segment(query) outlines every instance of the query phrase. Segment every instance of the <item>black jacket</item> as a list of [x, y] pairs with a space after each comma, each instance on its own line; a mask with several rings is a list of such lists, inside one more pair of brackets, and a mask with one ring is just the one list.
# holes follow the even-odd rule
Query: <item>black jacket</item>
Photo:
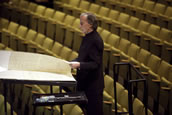
[[102, 66], [103, 56], [103, 52], [104, 46], [102, 38], [100, 36], [97, 31], [93, 31], [90, 33], [85, 35], [83, 38], [80, 48], [78, 58], [77, 57], [76, 61], [80, 62], [80, 67], [77, 71], [77, 78], [76, 76], [77, 83], [77, 87], [79, 91], [86, 91], [93, 92], [101, 90], [103, 90], [104, 86], [104, 80]]

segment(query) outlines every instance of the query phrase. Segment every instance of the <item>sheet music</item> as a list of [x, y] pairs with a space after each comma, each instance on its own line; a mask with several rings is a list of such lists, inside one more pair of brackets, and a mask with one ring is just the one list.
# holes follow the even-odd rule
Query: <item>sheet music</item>
[[8, 69], [0, 66], [0, 72], [7, 71]]
[[36, 80], [41, 81], [39, 80], [48, 81], [75, 81], [71, 73], [71, 67], [70, 67], [68, 62], [64, 60], [56, 58], [51, 56], [40, 54], [24, 52], [20, 52], [0, 51], [0, 79], [7, 79], [26, 80]]
[[36, 71], [51, 72], [56, 73], [67, 74], [68, 71], [69, 73], [71, 69], [68, 63], [67, 63], [61, 59], [56, 58], [51, 56], [45, 55], [36, 54], [32, 53], [23, 53], [15, 52], [13, 53], [12, 53], [10, 58], [9, 65], [8, 69], [11, 70], [19, 70]]
[[8, 69], [9, 60], [11, 53], [10, 51], [6, 51], [0, 50], [0, 65], [2, 68], [1, 69], [3, 68], [6, 69], [4, 68]]

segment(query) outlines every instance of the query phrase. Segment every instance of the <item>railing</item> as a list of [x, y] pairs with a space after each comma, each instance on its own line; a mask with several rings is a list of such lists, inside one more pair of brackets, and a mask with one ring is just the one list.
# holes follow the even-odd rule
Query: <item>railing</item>
[[[113, 65], [114, 81], [114, 97], [116, 101], [115, 102], [115, 115], [120, 114], [126, 114], [126, 112], [118, 112], [117, 109], [117, 101], [116, 82], [118, 81], [119, 73], [119, 67], [122, 66], [127, 66], [128, 70], [127, 73], [126, 77], [127, 75], [127, 82], [128, 98], [128, 109], [129, 109], [127, 113], [129, 113], [129, 115], [133, 115], [133, 105], [132, 96], [133, 92], [132, 87], [133, 83], [138, 83], [142, 82], [144, 85], [144, 98], [143, 102], [145, 107], [145, 115], [147, 115], [147, 105], [148, 97], [147, 86], [147, 82], [145, 78], [140, 72], [139, 70], [134, 67], [131, 63], [127, 63], [119, 62], [120, 63], [116, 63]], [[134, 73], [135, 71], [138, 79], [132, 79], [132, 74], [131, 70], [134, 70]]]

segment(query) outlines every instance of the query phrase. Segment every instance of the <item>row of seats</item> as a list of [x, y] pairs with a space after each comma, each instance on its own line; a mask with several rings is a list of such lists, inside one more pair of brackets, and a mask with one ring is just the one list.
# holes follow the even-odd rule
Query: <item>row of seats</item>
[[104, 38], [104, 37], [103, 36], [103, 38]]
[[[149, 21], [149, 23], [151, 23], [159, 25], [166, 28], [171, 29], [170, 24], [171, 26], [171, 12], [170, 14], [172, 7], [170, 6], [166, 7], [166, 5], [163, 5], [159, 3], [156, 4], [156, 3], [149, 0], [131, 0], [125, 1], [105, 0], [100, 0], [97, 4], [93, 3], [86, 2], [78, 0], [74, 1], [68, 1], [62, 0], [61, 2], [57, 1], [54, 2], [54, 7], [55, 9], [59, 7], [64, 7], [71, 10], [77, 10], [77, 11], [82, 9], [87, 10], [98, 10], [99, 6], [98, 8], [99, 5], [97, 5], [99, 2], [100, 6], [101, 6], [122, 12], [124, 12], [128, 14], [139, 18], [140, 19]], [[91, 8], [91, 5], [93, 5], [95, 9]], [[152, 11], [148, 10], [152, 8]], [[128, 4], [131, 2], [133, 4]], [[106, 3], [108, 5], [103, 5]], [[85, 7], [81, 8], [85, 5]], [[73, 5], [74, 9], [72, 7]], [[65, 8], [64, 11], [66, 11]], [[78, 7], [80, 8], [77, 8]], [[169, 23], [166, 23], [167, 22]]]
[[[53, 9], [47, 8], [46, 11], [44, 6], [38, 6], [37, 9], [34, 14], [30, 14], [31, 18], [30, 23], [30, 28], [31, 28], [41, 33], [45, 34], [49, 37], [61, 43], [67, 44], [66, 45], [70, 48], [72, 48], [78, 51], [81, 40], [81, 39], [78, 38], [79, 37], [81, 38], [82, 34], [80, 30], [78, 29], [79, 25], [79, 19], [77, 19], [69, 15], [65, 15], [64, 13], [52, 10]], [[45, 15], [39, 16], [43, 10], [44, 12], [45, 10]], [[64, 29], [68, 28], [68, 31], [66, 32], [65, 33]], [[49, 14], [53, 14], [52, 16], [54, 17], [50, 18]], [[79, 39], [77, 41], [75, 40], [73, 40], [73, 38], [77, 38]], [[74, 43], [74, 45], [72, 47], [71, 44], [73, 41]], [[70, 24], [72, 26], [67, 26]], [[71, 36], [75, 36], [76, 37], [71, 37]], [[23, 19], [22, 17], [21, 22]], [[16, 21], [14, 22], [19, 22], [17, 21]], [[32, 4], [31, 2], [30, 5]], [[63, 37], [65, 36], [66, 38]], [[39, 12], [40, 10], [41, 12]], [[49, 20], [48, 18], [49, 16]], [[66, 33], [66, 37], [65, 35]]]
[[[171, 43], [169, 43], [171, 39], [172, 33], [172, 32], [167, 29], [163, 28], [161, 28], [153, 24], [150, 24], [142, 20], [140, 22], [137, 18], [133, 17], [130, 17], [128, 24], [128, 25], [121, 24], [122, 28], [125, 28], [120, 32], [121, 36], [125, 38], [127, 32], [129, 34], [126, 36], [132, 36], [127, 38], [129, 39], [129, 40], [137, 44], [143, 48], [146, 49], [152, 53], [155, 54], [165, 60], [169, 62], [171, 61], [171, 47]], [[78, 51], [81, 40], [81, 35], [80, 37], [81, 32], [78, 29], [79, 23], [79, 19], [73, 17], [69, 15], [65, 16], [65, 14], [57, 11], [56, 12], [52, 18], [54, 20], [52, 23], [52, 20], [45, 23], [46, 22], [41, 20], [45, 19], [48, 18], [50, 14], [53, 15], [54, 11], [54, 10], [40, 6], [41, 7], [37, 7], [37, 9], [36, 13], [40, 15], [41, 13], [38, 11], [43, 11], [44, 8], [45, 12], [42, 16], [35, 19], [35, 15], [33, 16], [34, 18], [31, 18], [31, 28], [38, 31], [38, 32], [45, 33], [52, 38], [54, 37], [54, 32], [55, 34], [55, 39], [61, 43], [63, 43], [70, 48], [74, 49], [74, 50]], [[63, 25], [66, 24], [65, 26], [59, 27], [57, 25], [51, 24], [56, 20], [63, 21]], [[120, 13], [119, 19], [122, 20], [125, 15], [126, 14]], [[71, 33], [71, 28], [69, 31], [69, 26], [68, 27], [67, 24], [70, 25], [69, 24], [73, 25], [73, 30]], [[68, 30], [66, 32], [62, 29], [66, 28], [67, 26]], [[73, 31], [78, 32], [80, 33], [78, 34], [73, 34]], [[57, 15], [62, 17], [57, 19]], [[138, 25], [138, 26], [135, 30], [136, 25]], [[66, 37], [64, 41], [64, 36]], [[74, 44], [72, 47], [72, 43]], [[111, 30], [115, 30], [115, 27], [114, 29]], [[165, 55], [169, 54], [168, 55], [168, 56]], [[42, 18], [44, 15], [43, 19]], [[133, 23], [136, 22], [138, 23]], [[139, 29], [140, 31], [137, 30]]]
[[56, 42], [42, 34], [35, 31], [24, 26], [20, 26], [16, 23], [12, 22], [11, 21], [6, 29], [4, 27], [2, 30], [2, 34], [1, 43], [6, 44], [4, 45], [8, 46], [14, 50], [23, 51], [35, 52], [39, 53], [43, 53], [47, 54], [60, 58], [67, 60], [71, 60], [77, 57], [77, 55], [78, 55], [76, 51], [73, 51], [69, 48], [60, 44], [59, 42]]
[[[22, 51], [31, 51], [30, 47], [31, 48], [36, 48], [36, 52], [34, 53], [43, 53], [50, 52], [51, 55], [51, 52], [47, 50], [52, 50], [49, 48], [49, 44], [51, 44], [52, 45], [54, 41], [51, 40], [53, 39], [44, 38], [46, 37], [42, 34], [36, 32], [36, 31], [29, 29], [26, 27], [21, 25], [21, 26], [13, 22], [9, 22], [5, 19], [1, 19], [1, 21], [3, 20], [2, 26], [3, 24], [4, 26], [2, 29], [2, 34], [1, 41], [6, 45], [11, 47], [12, 49]], [[30, 90], [26, 87], [24, 87], [24, 90], [20, 85], [15, 87], [16, 91], [14, 92], [17, 92], [14, 97], [15, 98], [14, 105], [19, 105], [19, 100], [22, 100], [22, 107], [19, 106], [15, 109], [19, 110], [19, 108], [22, 108], [22, 113], [26, 112], [26, 109], [25, 109], [27, 106], [30, 107], [31, 101], [28, 101], [31, 97], [30, 91], [24, 91], [26, 90]], [[69, 50], [66, 50], [66, 51], [62, 49], [64, 46], [64, 49], [70, 49], [66, 47], [55, 41], [54, 46], [51, 47], [55, 53], [56, 51], [57, 53], [58, 51], [59, 56], [58, 55], [54, 53], [53, 57], [54, 56], [55, 56], [59, 58], [64, 57], [61, 55], [67, 55], [73, 57], [70, 59], [74, 59], [77, 55], [77, 53], [75, 53], [76, 55], [74, 56], [68, 53]], [[25, 48], [27, 48], [27, 50], [22, 48], [21, 44], [22, 45], [29, 45]], [[40, 42], [42, 42], [46, 45], [41, 45]], [[38, 109], [39, 112], [45, 112]], [[3, 41], [7, 40], [8, 39], [7, 43]], [[42, 88], [43, 89], [48, 88], [46, 87]], [[40, 51], [41, 47], [43, 49]], [[66, 60], [67, 60], [67, 58], [63, 58]], [[39, 86], [34, 86], [34, 87], [38, 87]], [[32, 88], [33, 89], [33, 86], [31, 86]], [[31, 110], [32, 108], [28, 109]], [[11, 38], [6, 38], [9, 37]], [[61, 53], [59, 53], [60, 52], [61, 50]], [[40, 88], [39, 91], [41, 90]], [[44, 46], [44, 50], [43, 48]], [[33, 90], [31, 91], [33, 92]], [[50, 41], [52, 42], [49, 42]]]
[[[161, 55], [165, 55], [169, 53], [171, 56], [171, 49], [170, 51], [172, 44], [171, 40], [172, 35], [172, 31], [165, 28], [161, 28], [161, 27], [143, 20], [140, 20], [140, 19], [129, 15], [125, 13], [120, 13], [119, 11], [111, 10], [105, 7], [101, 7], [96, 4], [93, 4], [93, 3], [89, 6], [88, 11], [95, 13], [97, 13], [97, 17], [101, 20], [101, 27], [102, 27], [109, 30], [114, 33], [121, 36], [122, 37], [126, 38], [142, 47], [143, 48], [149, 51], [150, 51], [160, 57], [166, 60], [167, 61], [171, 61], [167, 59], [165, 59], [166, 57], [167, 56], [163, 56], [161, 57]], [[83, 12], [84, 9], [79, 8], [77, 10], [76, 9], [76, 8], [71, 9], [74, 11], [77, 11], [80, 10], [80, 12]], [[68, 7], [67, 7], [63, 3], [62, 7], [64, 7], [64, 10], [72, 5], [68, 5]], [[84, 3], [84, 1], [81, 1], [81, 3]]]
[[[38, 48], [38, 49], [41, 48], [41, 44], [39, 44], [41, 41], [46, 41], [44, 39], [45, 37], [44, 35], [38, 33], [38, 34], [35, 31], [32, 30], [32, 31], [30, 30], [31, 32], [30, 33], [33, 33], [34, 34], [28, 35], [28, 37], [25, 38], [29, 38], [30, 40], [24, 40], [24, 38], [21, 37], [25, 35], [28, 29], [25, 27], [24, 26], [20, 26], [17, 24], [13, 22], [10, 22], [10, 23], [8, 27], [9, 30], [6, 30], [6, 29], [2, 29], [2, 32], [6, 32], [7, 33], [7, 32], [10, 33], [10, 32], [7, 31], [13, 31], [13, 34], [10, 35], [15, 36], [16, 38], [12, 38], [12, 39], [16, 40], [16, 39], [23, 40], [25, 41], [25, 43], [29, 44], [29, 41], [31, 45], [31, 48]], [[139, 48], [137, 45], [134, 44], [131, 44], [131, 48], [128, 47], [129, 50], [131, 51], [131, 54], [133, 49], [137, 50]], [[119, 46], [123, 46], [123, 48], [126, 48], [127, 49], [127, 47], [124, 47], [125, 46], [125, 42], [128, 43], [128, 46], [130, 44], [129, 41], [127, 42], [127, 40], [123, 39], [120, 40], [121, 41], [121, 44], [124, 44]], [[106, 36], [102, 36], [106, 32], [107, 33], [107, 31], [104, 30], [103, 31], [100, 31], [100, 29], [97, 30], [101, 33], [100, 35], [104, 38], [104, 41], [107, 41], [105, 40], [106, 39]], [[37, 41], [38, 44], [36, 44], [36, 42], [30, 41], [30, 40], [34, 40], [34, 38], [33, 37], [38, 36], [38, 37], [35, 38], [35, 41]], [[119, 40], [119, 37], [117, 36], [117, 37], [113, 36], [114, 40], [117, 40], [118, 39]], [[19, 34], [19, 35], [13, 35], [14, 34], [14, 30], [17, 31], [16, 34]], [[48, 49], [48, 47], [45, 48], [44, 52], [46, 52], [46, 49]], [[53, 41], [51, 39], [47, 39], [47, 41], [50, 40], [50, 41]], [[58, 47], [56, 51], [61, 49]], [[64, 53], [64, 50], [63, 53], [60, 54], [68, 54], [68, 53]], [[2, 41], [3, 41], [4, 36], [2, 36]], [[14, 41], [9, 43], [10, 43], [14, 44]], [[114, 62], [110, 62], [110, 64], [113, 64]], [[125, 41], [124, 43], [122, 43], [122, 40]], [[48, 42], [45, 42], [45, 44], [48, 44]], [[33, 47], [33, 46], [37, 46], [37, 47]], [[133, 53], [137, 53], [137, 51]], [[133, 55], [134, 56], [133, 54], [130, 55], [131, 56]], [[5, 35], [2, 33], [2, 35]], [[11, 46], [14, 46], [14, 45], [11, 45]], [[152, 65], [152, 64], [149, 64], [149, 65]], [[104, 33], [103, 31], [105, 31]], [[7, 40], [6, 38], [5, 40]], [[64, 45], [63, 47], [65, 47]], [[113, 57], [112, 59], [114, 59]], [[24, 34], [24, 35], [21, 34]], [[33, 36], [33, 37], [30, 36]], [[12, 27], [14, 27], [12, 28]], [[17, 28], [17, 27], [19, 27]], [[15, 29], [16, 28], [16, 30]], [[29, 33], [29, 31], [28, 32]], [[19, 36], [17, 37], [17, 36]], [[28, 41], [26, 42], [26, 41]], [[49, 46], [47, 45], [47, 46]], [[106, 47], [106, 45], [105, 46]], [[132, 46], [134, 46], [132, 47]], [[113, 49], [113, 47], [112, 48]], [[122, 51], [122, 49], [121, 50]], [[39, 50], [38, 51], [39, 52]], [[113, 52], [113, 53], [115, 53]], [[123, 54], [121, 53], [121, 54]], [[113, 56], [115, 56], [113, 55]], [[128, 58], [126, 57], [126, 58]], [[153, 60], [155, 60], [153, 59]], [[169, 73], [167, 72], [167, 73]], [[13, 25], [13, 26], [12, 26]], [[11, 28], [11, 29], [10, 28]], [[13, 29], [13, 30], [12, 30]], [[36, 34], [37, 34], [37, 35]], [[27, 35], [26, 35], [27, 36]], [[32, 38], [33, 38], [33, 39]], [[18, 41], [17, 41], [18, 42]], [[4, 42], [5, 43], [5, 42]], [[27, 42], [28, 42], [28, 43]], [[52, 43], [52, 42], [51, 42]], [[19, 45], [19, 44], [18, 44]], [[10, 45], [9, 45], [10, 46]], [[46, 45], [45, 45], [46, 46]], [[16, 47], [16, 46], [15, 47]], [[15, 49], [15, 48], [14, 48]], [[19, 48], [18, 48], [19, 49]], [[131, 50], [130, 49], [131, 49]], [[74, 58], [74, 57], [73, 57]], [[153, 64], [154, 65], [154, 64]]]
[[[23, 114], [28, 113], [26, 114], [31, 115], [33, 111], [32, 104], [32, 94], [37, 93], [50, 93], [50, 89], [49, 86], [45, 86], [31, 85], [24, 85], [24, 88], [23, 85], [14, 85], [14, 89], [15, 95], [13, 96], [14, 100], [13, 104], [15, 108], [16, 111]], [[74, 105], [65, 105], [64, 108], [64, 114], [70, 115], [81, 114], [79, 115], [83, 114], [80, 108], [73, 104]], [[38, 107], [36, 110], [36, 114], [41, 115], [44, 113], [44, 114], [49, 115], [51, 112], [51, 108], [49, 107]], [[54, 114], [60, 114], [60, 110], [58, 106], [56, 106], [52, 109], [54, 109]], [[59, 50], [62, 50], [63, 53], [60, 54], [64, 55], [68, 55], [69, 57], [68, 53], [64, 53], [66, 52], [62, 49], [60, 49], [60, 46], [56, 49]], [[53, 87], [53, 92], [58, 94], [59, 88]], [[1, 50], [7, 50], [3, 48], [6, 45], [2, 44], [1, 43], [2, 49]], [[20, 31], [20, 33], [22, 33], [24, 32], [24, 28], [22, 28], [23, 26], [21, 27], [23, 31]], [[37, 33], [36, 32], [32, 30], [32, 31], [35, 35], [35, 37]], [[60, 44], [58, 42], [58, 45], [61, 45], [61, 47], [64, 47]], [[31, 35], [27, 37], [31, 37], [34, 35]], [[9, 97], [9, 101], [10, 99], [12, 97]], [[74, 59], [75, 57], [71, 58]], [[18, 30], [20, 28], [19, 26]], [[22, 37], [20, 36], [18, 36], [18, 37]], [[60, 58], [60, 56], [57, 57]], [[62, 55], [61, 59], [63, 57]], [[15, 36], [16, 37], [17, 37], [17, 35]], [[21, 103], [22, 100], [22, 105]], [[18, 38], [14, 38], [16, 39]], [[71, 54], [70, 56], [72, 56]], [[45, 51], [44, 52], [45, 54]]]
[[[105, 89], [103, 93], [104, 97], [104, 104], [105, 102], [104, 108], [107, 107], [106, 109], [112, 110], [110, 111], [112, 112], [108, 114], [108, 115], [112, 115], [112, 113], [114, 114], [113, 112], [115, 112], [114, 107], [115, 109], [114, 104], [115, 103], [114, 96], [114, 81], [112, 77], [107, 75], [104, 76], [105, 84]], [[116, 86], [117, 102], [117, 106], [119, 114], [121, 112], [128, 112], [129, 107], [128, 106], [128, 92], [120, 83], [116, 82]], [[137, 98], [134, 98], [134, 96], [132, 100], [133, 102], [133, 114], [136, 115], [140, 114], [145, 115], [145, 108], [143, 103]], [[153, 115], [153, 114], [148, 108], [148, 115]]]
[[[5, 111], [4, 100], [4, 96], [0, 94], [0, 113], [1, 115], [5, 115], [6, 114]], [[10, 115], [11, 113], [11, 107], [9, 103], [7, 101], [7, 115]], [[18, 114], [14, 111], [13, 110], [13, 115], [17, 115]]]
[[100, 0], [99, 3], [100, 4], [104, 6], [112, 8], [117, 10], [123, 12], [127, 13], [133, 16], [135, 16], [141, 19], [149, 21], [151, 23], [159, 25], [163, 27], [165, 27], [171, 30], [172, 28], [170, 27], [172, 19], [171, 18], [172, 15], [171, 14], [172, 8], [170, 4], [169, 6], [164, 4], [163, 4], [148, 0], [127, 0], [129, 1], [121, 0], [123, 1], [119, 0]]
[[[108, 64], [110, 72], [109, 74], [113, 75], [113, 64], [117, 62], [129, 62], [135, 65], [136, 69], [137, 68], [145, 75], [148, 82], [149, 88], [150, 86], [149, 94], [150, 98], [154, 98], [152, 99], [156, 101], [160, 100], [156, 98], [161, 94], [159, 92], [162, 87], [168, 87], [170, 92], [171, 87], [171, 83], [170, 83], [172, 68], [171, 64], [161, 59], [155, 55], [142, 48], [141, 48], [135, 44], [128, 41], [128, 40], [117, 37], [112, 34], [110, 35], [108, 31], [104, 30], [100, 31], [101, 30], [98, 30], [105, 42], [107, 40], [104, 40], [113, 36], [114, 40], [111, 40], [111, 43], [116, 44], [111, 46], [113, 46], [110, 53], [109, 66]], [[127, 76], [127, 70], [121, 69], [120, 70], [121, 76], [123, 77]], [[140, 99], [142, 99], [144, 98], [142, 94]], [[153, 106], [157, 106], [155, 102]], [[126, 85], [122, 82], [120, 82], [120, 83]], [[167, 97], [171, 95], [166, 95]], [[127, 80], [126, 77], [125, 80]], [[141, 89], [143, 88], [142, 86]]]
[[[138, 45], [140, 44], [140, 46], [142, 46], [144, 48], [149, 50], [155, 54], [159, 56], [161, 55], [161, 53], [166, 52], [164, 54], [171, 54], [170, 50], [168, 50], [165, 52], [164, 50], [165, 48], [165, 50], [168, 49], [169, 46], [168, 45], [163, 47], [162, 46], [163, 42], [164, 44], [168, 44], [168, 41], [170, 41], [171, 31], [169, 31], [165, 29], [162, 28], [160, 32], [159, 31], [160, 36], [166, 35], [165, 36], [167, 37], [160, 37], [161, 39], [163, 38], [167, 38], [167, 43], [166, 40], [160, 40], [153, 36], [145, 33], [144, 35], [145, 39], [144, 37], [144, 41], [143, 39], [139, 39], [136, 37], [130, 37], [134, 40], [132, 41], [138, 43]], [[148, 29], [150, 33], [150, 34], [157, 35], [155, 36], [159, 35], [157, 34], [159, 30], [159, 27], [157, 27], [154, 25], [149, 25], [151, 26]], [[141, 21], [140, 24], [140, 25], [147, 25], [147, 26], [150, 24], [147, 24], [143, 22], [143, 24], [142, 23]], [[34, 28], [40, 27], [41, 29], [42, 27], [43, 26], [39, 26], [39, 23], [37, 27]], [[75, 25], [78, 25], [79, 20], [75, 21], [78, 23]], [[145, 27], [143, 31], [146, 30], [147, 30], [147, 27]], [[147, 38], [147, 37], [151, 37], [151, 40]], [[33, 23], [35, 22], [34, 21], [32, 23], [33, 25], [37, 25]], [[137, 42], [139, 41], [142, 43], [139, 43]], [[146, 35], [148, 36], [145, 37], [145, 35]], [[158, 51], [163, 50], [160, 52]], [[43, 31], [45, 30], [43, 29], [42, 29]], [[166, 56], [163, 57], [166, 58]], [[133, 21], [132, 19], [131, 22]], [[42, 25], [41, 23], [40, 25]], [[48, 31], [47, 33], [49, 33]], [[138, 35], [137, 33], [136, 35]], [[39, 32], [39, 29], [38, 30]], [[69, 46], [70, 48], [70, 45]]]
[[[1, 41], [5, 44], [1, 44], [3, 50], [3, 47], [8, 46], [12, 48], [13, 50], [24, 51], [29, 51], [37, 53], [43, 53], [45, 54], [47, 52], [51, 55], [55, 56], [59, 58], [62, 58], [66, 60], [71, 60], [77, 57], [77, 53], [66, 47], [61, 45], [60, 43], [52, 41], [53, 40], [49, 38], [44, 36], [45, 35], [36, 32], [36, 31], [29, 29], [28, 28], [24, 26], [20, 26], [17, 24], [13, 22], [9, 22], [8, 24], [8, 21], [4, 19], [3, 22], [4, 27], [1, 32], [2, 32]], [[21, 111], [23, 114], [27, 112], [26, 111], [30, 114], [32, 114], [32, 105], [31, 94], [33, 93], [33, 87], [34, 86], [30, 86], [32, 89], [31, 91], [26, 91], [24, 90], [29, 90], [30, 88], [28, 89], [19, 85], [20, 86], [15, 85], [14, 87], [16, 86], [15, 91], [14, 100], [14, 105], [19, 105], [14, 107], [16, 107], [16, 110]], [[66, 108], [66, 114], [68, 113], [68, 114], [71, 113], [71, 115], [75, 113], [79, 114], [79, 111], [81, 115], [83, 111], [77, 110], [75, 109], [79, 108], [74, 106], [76, 105], [65, 105], [64, 108]], [[50, 107], [47, 111], [47, 108], [41, 108], [43, 109], [38, 109], [36, 112], [36, 114], [42, 114], [43, 111], [44, 113], [45, 114], [50, 114]], [[40, 87], [35, 85], [34, 87], [38, 88], [35, 90], [38, 91], [39, 91], [44, 88], [38, 89]], [[27, 107], [29, 107], [31, 111], [27, 111]], [[21, 105], [19, 100], [22, 100], [22, 105]], [[56, 110], [59, 114], [59, 106], [58, 109]], [[52, 52], [50, 48], [52, 48], [54, 52], [55, 53]], [[43, 43], [41, 47], [40, 41], [41, 42]], [[75, 108], [73, 111], [70, 109], [72, 109]], [[48, 87], [47, 85], [44, 89]], [[5, 27], [6, 25], [6, 29], [4, 29]], [[70, 113], [67, 112], [70, 111], [72, 112], [68, 112]], [[31, 41], [34, 40], [36, 41]], [[42, 92], [37, 92], [40, 93]]]
[[[32, 31], [27, 28], [23, 26], [19, 26], [19, 25], [13, 22], [10, 22], [8, 25], [8, 23], [4, 21], [3, 25], [5, 26], [3, 27], [7, 29], [2, 29], [2, 42], [3, 40], [5, 35], [3, 35], [4, 33], [8, 34], [11, 33], [11, 35], [7, 35], [12, 37], [8, 40], [10, 41], [11, 39], [18, 40], [17, 42], [19, 42], [19, 40], [24, 40], [25, 38], [23, 37], [29, 38], [29, 40], [25, 40], [24, 42], [26, 43], [26, 41], [31, 43], [32, 48], [33, 48], [33, 44], [34, 45], [40, 48], [40, 45], [35, 44], [35, 42], [32, 42], [30, 41], [35, 39], [32, 37], [39, 36], [41, 37], [36, 37], [35, 40], [36, 42], [36, 40], [40, 42], [40, 41], [44, 41], [43, 40], [42, 38], [46, 37], [42, 35], [38, 33], [38, 34], [34, 31], [32, 29]], [[24, 109], [20, 109], [22, 110], [26, 110], [24, 108], [27, 105], [25, 104], [22, 105], [26, 105], [21, 107]], [[24, 95], [22, 100], [28, 96], [26, 95]], [[34, 33], [32, 34], [27, 36], [27, 34], [29, 34], [29, 31], [30, 31], [30, 33]], [[28, 99], [24, 99], [26, 100], [22, 102], [24, 103], [28, 103], [29, 102], [24, 102]], [[12, 41], [14, 42], [9, 42], [10, 43], [14, 44], [13, 43], [16, 41]], [[18, 49], [14, 48], [17, 46], [15, 45], [16, 46], [12, 48], [16, 49], [16, 50]], [[9, 45], [10, 46], [12, 47], [12, 46], [14, 46], [14, 45]], [[17, 101], [19, 99], [14, 99]], [[7, 41], [7, 44], [5, 45], [8, 45], [8, 42]], [[47, 46], [46, 49], [49, 49]], [[19, 96], [14, 96], [17, 97], [21, 97]], [[48, 40], [52, 41], [51, 39]], [[59, 48], [58, 48], [59, 50], [61, 49]], [[18, 88], [17, 88], [18, 90], [20, 89]], [[44, 42], [47, 43], [49, 42]], [[22, 91], [25, 92], [27, 91]], [[29, 44], [28, 42], [27, 44]], [[18, 43], [17, 45], [19, 45]], [[14, 102], [16, 103], [18, 102]]]
[[[163, 28], [160, 31], [160, 27], [157, 26], [152, 24], [147, 23], [146, 25], [148, 25], [142, 29], [145, 29], [140, 31], [139, 34], [143, 31], [144, 32], [142, 36], [147, 38], [147, 36], [150, 40], [150, 38], [157, 43], [157, 42], [162, 44], [162, 43], [167, 44], [169, 43], [166, 43], [166, 42], [170, 42], [171, 38], [170, 40], [171, 35], [171, 31], [168, 30]], [[120, 24], [120, 26], [124, 26], [125, 30], [123, 31], [130, 30], [128, 29], [132, 27], [132, 31], [126, 31], [128, 32], [132, 32], [134, 31], [138, 36], [138, 31], [135, 30], [138, 29], [140, 29], [140, 25], [142, 25], [142, 21], [140, 21], [139, 25], [138, 23], [133, 24], [132, 22], [134, 21], [139, 22], [139, 19], [138, 19], [134, 17], [130, 17], [130, 18], [128, 22], [129, 27], [124, 25], [124, 24], [122, 25]], [[51, 17], [50, 14], [53, 15], [53, 10], [52, 10], [48, 12], [48, 10], [49, 10], [51, 9], [47, 9], [44, 14], [41, 15], [44, 15], [44, 19], [45, 18]], [[125, 21], [127, 20], [122, 18], [126, 17], [128, 17], [129, 19], [129, 16], [125, 16], [125, 14], [121, 13], [119, 15], [119, 12], [117, 13], [119, 16], [118, 20], [121, 21], [119, 20], [123, 19], [124, 20], [120, 23], [124, 23], [127, 22]], [[163, 35], [161, 34], [166, 33], [166, 35], [168, 35], [164, 41], [164, 39], [156, 37], [159, 35], [157, 34]], [[101, 11], [102, 15], [109, 14], [106, 12], [104, 12], [108, 10], [102, 7], [102, 11], [100, 8], [100, 13]], [[32, 27], [35, 28], [40, 28], [38, 27], [42, 28], [43, 33], [45, 31], [43, 26], [39, 26], [37, 27]], [[44, 9], [45, 11], [45, 6], [42, 10], [38, 10], [41, 11], [43, 13]], [[39, 21], [40, 22], [38, 22], [37, 21], [38, 25], [42, 25], [44, 24], [40, 24], [39, 23], [43, 23]], [[36, 25], [34, 24], [37, 22], [33, 23], [35, 22], [32, 22], [32, 25]], [[40, 12], [36, 12], [40, 15], [41, 14]], [[149, 32], [148, 34], [144, 34], [148, 32]], [[132, 39], [133, 37], [134, 36], [130, 37]], [[159, 47], [156, 45], [155, 45], [155, 46]], [[42, 8], [37, 8], [40, 9]], [[104, 28], [106, 27], [105, 25]], [[111, 29], [114, 30], [116, 29]], [[119, 32], [122, 33], [124, 32]], [[150, 47], [145, 47], [148, 48]], [[95, 6], [94, 4], [93, 6]], [[138, 26], [136, 25], [138, 24]], [[134, 29], [135, 27], [136, 29]], [[49, 33], [48, 31], [47, 33]], [[138, 41], [137, 39], [136, 41]], [[47, 15], [48, 14], [50, 15]], [[44, 20], [45, 22], [45, 19]], [[45, 24], [44, 25], [45, 27]], [[154, 42], [153, 43], [154, 45]], [[165, 41], [165, 43], [164, 42]]]

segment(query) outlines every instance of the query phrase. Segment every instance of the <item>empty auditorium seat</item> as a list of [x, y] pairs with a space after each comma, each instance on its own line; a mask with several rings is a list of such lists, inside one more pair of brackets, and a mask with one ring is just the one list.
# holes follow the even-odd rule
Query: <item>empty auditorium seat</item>
[[11, 23], [9, 24], [7, 29], [3, 28], [2, 31], [2, 37], [1, 41], [4, 45], [9, 46], [10, 38], [10, 36], [16, 33], [19, 26], [19, 24], [13, 22], [9, 22]]

